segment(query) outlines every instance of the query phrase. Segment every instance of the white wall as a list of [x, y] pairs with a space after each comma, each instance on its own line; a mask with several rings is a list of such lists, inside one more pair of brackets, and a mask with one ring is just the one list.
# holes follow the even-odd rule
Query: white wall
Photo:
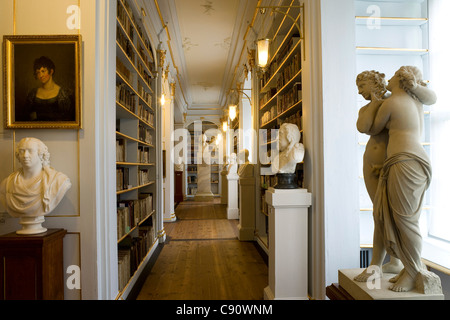
[[[66, 130], [26, 129], [6, 130], [0, 127], [0, 181], [19, 167], [13, 160], [14, 146], [22, 137], [29, 136], [41, 139], [49, 148], [51, 155], [51, 164], [54, 168], [67, 174], [73, 185], [62, 202], [46, 220], [44, 226], [48, 228], [65, 228], [68, 232], [64, 239], [64, 267], [76, 265], [81, 267], [82, 290], [72, 290], [65, 288], [65, 299], [112, 299], [117, 292], [117, 267], [109, 263], [117, 253], [115, 232], [108, 233], [104, 230], [114, 230], [115, 204], [115, 180], [114, 165], [115, 160], [114, 143], [115, 130], [114, 111], [114, 94], [107, 94], [115, 91], [115, 77], [109, 73], [115, 70], [115, 48], [115, 20], [109, 21], [110, 17], [115, 17], [115, 1], [99, 0], [3, 0], [1, 4], [0, 35], [13, 35], [78, 34], [82, 35], [81, 80], [83, 130]], [[66, 13], [71, 5], [79, 6], [81, 15], [81, 29], [70, 29], [66, 21], [73, 19], [73, 12]], [[4, 219], [0, 223], [0, 235], [19, 229], [17, 219], [4, 215]], [[3, 97], [3, 78], [1, 78], [0, 88]], [[2, 121], [5, 116], [1, 107]]]

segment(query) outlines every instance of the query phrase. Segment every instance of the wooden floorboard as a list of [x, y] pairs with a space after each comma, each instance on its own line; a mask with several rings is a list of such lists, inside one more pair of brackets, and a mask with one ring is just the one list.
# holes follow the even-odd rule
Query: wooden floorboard
[[176, 211], [177, 221], [166, 225], [167, 241], [149, 274], [136, 300], [263, 300], [263, 289], [268, 285], [268, 268], [255, 246], [254, 242], [242, 242], [238, 240], [237, 220], [226, 220], [226, 206], [215, 203], [187, 203], [183, 202], [177, 206]]

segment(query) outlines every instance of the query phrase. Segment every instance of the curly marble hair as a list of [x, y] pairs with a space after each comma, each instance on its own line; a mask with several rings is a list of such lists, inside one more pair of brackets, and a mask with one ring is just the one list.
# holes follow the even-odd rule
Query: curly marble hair
[[369, 70], [371, 71], [364, 71], [359, 74], [358, 75], [356, 79], [357, 84], [362, 81], [370, 81], [374, 86], [375, 90], [375, 94], [380, 97], [383, 95], [386, 90], [386, 86], [387, 84], [385, 78], [385, 74], [383, 73], [378, 72], [374, 70]]
[[398, 70], [396, 71], [395, 76], [399, 77], [400, 88], [407, 92], [410, 96], [416, 100], [419, 100], [417, 96], [410, 90], [414, 88], [415, 84], [426, 87], [427, 85], [423, 80], [422, 71], [421, 73], [420, 69], [414, 66], [403, 66]]

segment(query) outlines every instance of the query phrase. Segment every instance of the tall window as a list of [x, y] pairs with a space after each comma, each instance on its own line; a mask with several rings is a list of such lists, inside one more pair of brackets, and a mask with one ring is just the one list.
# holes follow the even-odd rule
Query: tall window
[[433, 177], [432, 183], [430, 189], [430, 211], [427, 218], [428, 236], [433, 237], [450, 242], [450, 208], [449, 204], [450, 192], [450, 98], [447, 93], [450, 87], [450, 62], [449, 58], [450, 46], [447, 35], [450, 30], [450, 24], [448, 20], [448, 13], [450, 9], [450, 1], [444, 0], [429, 0], [429, 9], [430, 20], [429, 33], [430, 61], [430, 87], [436, 92], [438, 99], [437, 103], [430, 108], [430, 155], [432, 163]]

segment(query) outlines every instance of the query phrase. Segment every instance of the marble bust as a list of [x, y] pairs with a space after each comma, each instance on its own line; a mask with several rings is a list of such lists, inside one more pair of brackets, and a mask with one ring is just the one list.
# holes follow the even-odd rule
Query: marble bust
[[230, 156], [230, 162], [228, 166], [228, 175], [233, 174], [237, 174], [237, 159], [236, 153], [232, 153]]
[[5, 178], [0, 185], [0, 200], [8, 212], [12, 217], [19, 218], [22, 229], [17, 231], [18, 234], [35, 234], [44, 232], [48, 230], [41, 225], [45, 221], [44, 216], [50, 214], [58, 205], [71, 185], [69, 178], [62, 173], [57, 171], [50, 166], [50, 154], [46, 145], [38, 139], [34, 138], [24, 138], [18, 143], [15, 151], [15, 155], [22, 167]]
[[300, 131], [297, 126], [297, 125], [289, 123], [285, 123], [280, 126], [279, 132], [279, 137], [278, 141], [279, 145], [279, 154], [275, 158], [272, 164], [272, 171], [275, 173], [286, 173], [290, 174], [294, 173], [297, 163], [303, 162], [304, 154], [304, 146], [300, 143], [301, 135]]
[[245, 149], [241, 152], [241, 156], [243, 159], [244, 163], [239, 166], [239, 168], [238, 173], [239, 177], [244, 178], [253, 177], [254, 175], [254, 165], [249, 162], [249, 151], [246, 149]]

